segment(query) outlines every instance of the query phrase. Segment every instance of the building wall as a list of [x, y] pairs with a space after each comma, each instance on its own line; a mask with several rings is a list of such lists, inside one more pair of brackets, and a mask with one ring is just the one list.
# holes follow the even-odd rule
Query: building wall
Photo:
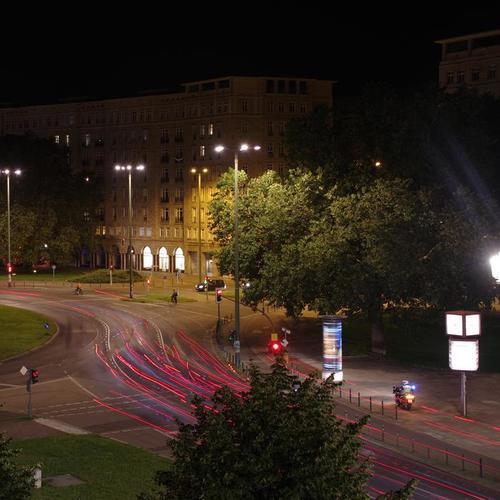
[[[167, 248], [170, 271], [179, 266], [171, 257], [176, 249], [182, 249], [185, 259], [185, 272], [197, 274], [198, 224], [196, 217], [197, 175], [189, 172], [193, 168], [208, 168], [208, 174], [203, 174], [201, 199], [202, 221], [202, 273], [207, 270], [207, 264], [215, 250], [215, 243], [207, 228], [207, 207], [217, 179], [225, 171], [233, 165], [234, 152], [215, 153], [214, 148], [218, 143], [233, 149], [243, 142], [260, 145], [262, 151], [239, 155], [239, 168], [247, 171], [250, 176], [258, 176], [269, 168], [281, 173], [287, 168], [284, 158], [283, 138], [285, 125], [291, 118], [303, 116], [317, 105], [332, 105], [332, 82], [308, 79], [253, 77], [227, 77], [213, 80], [187, 83], [176, 93], [96, 101], [19, 107], [0, 109], [0, 134], [21, 134], [32, 132], [70, 147], [72, 167], [90, 178], [89, 187], [95, 182], [104, 186], [102, 218], [99, 233], [102, 237], [102, 250], [92, 256], [91, 262], [95, 265], [125, 267], [128, 244], [128, 176], [114, 170], [116, 164], [145, 164], [145, 172], [134, 172], [132, 182], [133, 201], [132, 244], [135, 253], [134, 268], [143, 269], [143, 249], [149, 245], [153, 255], [153, 267], [158, 269], [160, 248]], [[213, 264], [210, 273], [218, 274]]]
[[436, 41], [443, 47], [439, 69], [439, 79], [440, 87], [452, 92], [464, 86], [477, 89], [481, 93], [488, 92], [496, 96], [500, 96], [500, 30], [490, 31]]

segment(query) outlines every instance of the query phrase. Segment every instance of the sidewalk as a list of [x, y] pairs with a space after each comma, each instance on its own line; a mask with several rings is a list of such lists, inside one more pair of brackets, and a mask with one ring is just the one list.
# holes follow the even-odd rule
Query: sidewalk
[[[401, 436], [405, 432], [417, 432], [439, 440], [443, 446], [458, 446], [472, 453], [500, 461], [500, 373], [471, 373], [467, 375], [468, 413], [465, 419], [460, 414], [460, 374], [447, 369], [427, 368], [404, 365], [380, 356], [365, 356], [361, 357], [343, 357], [344, 382], [342, 386], [342, 404], [357, 410], [359, 396], [359, 410], [370, 414], [370, 399], [373, 416], [401, 428]], [[320, 322], [315, 328], [305, 322], [293, 324], [279, 311], [270, 311], [269, 315], [275, 331], [279, 332], [282, 325], [290, 329], [288, 350], [291, 367], [301, 376], [306, 376], [312, 372], [322, 372], [322, 334]], [[272, 361], [264, 350], [271, 329], [269, 322], [263, 315], [246, 312], [242, 320], [242, 360], [248, 362], [252, 357], [260, 367], [269, 366]], [[392, 387], [404, 379], [416, 385], [416, 403], [411, 411], [399, 410], [396, 417]], [[382, 400], [385, 408], [382, 416]]]

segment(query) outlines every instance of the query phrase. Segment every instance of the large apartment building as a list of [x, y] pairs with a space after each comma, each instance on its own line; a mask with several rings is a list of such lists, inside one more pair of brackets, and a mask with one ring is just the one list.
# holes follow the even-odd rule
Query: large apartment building
[[488, 92], [496, 96], [500, 96], [500, 30], [491, 31], [439, 40], [435, 43], [441, 44], [442, 50], [441, 59], [439, 67], [439, 81], [440, 87], [452, 92], [464, 86], [477, 89], [481, 93]]
[[[133, 267], [138, 270], [183, 271], [198, 274], [199, 229], [201, 225], [201, 273], [212, 274], [218, 272], [212, 259], [215, 249], [213, 238], [207, 228], [207, 209], [217, 178], [233, 164], [235, 148], [244, 142], [261, 146], [260, 151], [239, 154], [239, 167], [252, 177], [271, 169], [283, 174], [286, 168], [283, 139], [286, 125], [291, 118], [303, 116], [316, 106], [332, 104], [332, 81], [309, 79], [259, 77], [226, 77], [207, 81], [192, 82], [181, 85], [175, 92], [126, 98], [0, 108], [0, 134], [23, 134], [29, 132], [70, 147], [72, 167], [105, 188], [103, 202], [99, 213], [101, 224], [98, 230], [99, 245], [94, 249], [82, 249], [80, 264], [101, 267], [126, 268], [129, 241], [128, 224], [128, 175], [114, 169], [114, 165], [146, 165], [144, 172], [134, 171], [132, 177], [132, 233]], [[198, 213], [198, 173], [206, 168], [208, 172], [201, 174], [200, 209]], [[220, 144], [229, 149], [218, 154], [213, 148]]]

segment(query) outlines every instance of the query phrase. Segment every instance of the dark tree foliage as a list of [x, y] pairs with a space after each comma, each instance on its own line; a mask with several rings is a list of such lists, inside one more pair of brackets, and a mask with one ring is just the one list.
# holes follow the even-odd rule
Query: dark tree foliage
[[22, 500], [31, 497], [31, 489], [33, 485], [33, 468], [20, 466], [15, 463], [14, 458], [20, 450], [12, 448], [10, 445], [11, 440], [6, 438], [3, 434], [0, 434], [0, 500]]
[[[85, 181], [83, 173], [71, 171], [69, 149], [45, 139], [41, 139], [31, 135], [7, 135], [0, 138], [0, 150], [1, 168], [20, 168], [22, 172], [21, 176], [11, 175], [11, 244], [13, 260], [31, 263], [41, 259], [55, 261], [61, 264], [72, 262], [75, 248], [85, 244], [91, 244], [97, 222], [95, 216], [99, 193], [98, 188]], [[7, 222], [4, 210], [0, 219], [0, 233], [6, 236]], [[1, 237], [0, 252], [2, 256], [6, 255], [6, 237]], [[6, 204], [6, 189], [0, 189], [0, 199], [2, 204]]]
[[[174, 499], [215, 499], [219, 500], [260, 499], [359, 499], [368, 498], [366, 491], [370, 473], [370, 463], [360, 455], [360, 443], [358, 435], [367, 418], [363, 418], [357, 423], [344, 423], [334, 416], [333, 386], [328, 380], [320, 384], [313, 377], [305, 380], [296, 393], [291, 386], [298, 378], [290, 374], [280, 360], [273, 366], [272, 374], [265, 374], [253, 367], [250, 374], [250, 390], [244, 394], [235, 394], [225, 387], [215, 393], [210, 406], [198, 399], [194, 399], [196, 423], [192, 425], [180, 425], [178, 439], [169, 442], [175, 459], [172, 466], [156, 474], [157, 491], [141, 498]], [[411, 493], [413, 483], [403, 490], [407, 498]]]

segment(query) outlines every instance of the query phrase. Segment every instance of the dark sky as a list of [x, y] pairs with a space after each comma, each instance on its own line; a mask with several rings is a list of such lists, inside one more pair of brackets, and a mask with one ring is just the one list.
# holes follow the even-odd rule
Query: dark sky
[[311, 2], [300, 8], [290, 2], [244, 3], [210, 4], [213, 10], [201, 9], [195, 1], [172, 11], [173, 2], [137, 3], [125, 8], [125, 1], [111, 8], [102, 0], [101, 4], [51, 4], [50, 9], [31, 13], [30, 19], [24, 19], [19, 12], [9, 18], [4, 15], [0, 39], [3, 47], [0, 62], [0, 103], [52, 102], [59, 98], [133, 95], [141, 91], [168, 88], [176, 83], [233, 74], [262, 74], [272, 76], [316, 77], [337, 80], [337, 94], [354, 95], [365, 82], [386, 81], [396, 86], [407, 86], [437, 79], [439, 49], [434, 40], [473, 32], [500, 28], [500, 13], [493, 8], [458, 11], [457, 1], [440, 10], [432, 6], [441, 2], [402, 2], [371, 10], [358, 1], [352, 8], [338, 9], [337, 2]]

